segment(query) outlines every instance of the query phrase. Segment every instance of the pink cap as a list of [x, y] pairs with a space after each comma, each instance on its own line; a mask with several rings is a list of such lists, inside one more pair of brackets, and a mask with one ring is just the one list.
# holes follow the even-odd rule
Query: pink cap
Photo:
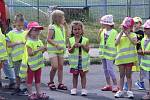
[[133, 27], [134, 23], [134, 22], [133, 18], [129, 17], [125, 17], [121, 25], [125, 28], [128, 28], [126, 29]]
[[144, 23], [143, 27], [146, 28], [150, 28], [150, 19], [149, 19]]
[[33, 22], [29, 22], [28, 26], [27, 24], [27, 29], [29, 30], [33, 28], [40, 29], [38, 30], [42, 30], [45, 29], [36, 22], [32, 21]]

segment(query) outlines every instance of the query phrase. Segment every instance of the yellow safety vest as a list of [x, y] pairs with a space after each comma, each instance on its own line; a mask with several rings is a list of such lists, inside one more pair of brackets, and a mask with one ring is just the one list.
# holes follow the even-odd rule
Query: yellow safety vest
[[[134, 63], [138, 61], [138, 57], [136, 47], [136, 45], [133, 45], [125, 34], [124, 33], [120, 40], [120, 42], [117, 46], [117, 55], [115, 60], [115, 64], [117, 65], [131, 63], [133, 62]], [[136, 37], [136, 34], [135, 33], [131, 33], [130, 36], [132, 38]]]
[[101, 34], [100, 37], [100, 47], [99, 48], [100, 58], [105, 59], [103, 58], [110, 60], [114, 60], [116, 56], [116, 53], [115, 40], [118, 33], [115, 29], [112, 29], [110, 33], [106, 42], [106, 44], [103, 42], [105, 41], [104, 36], [106, 30], [105, 29], [101, 32], [103, 33], [99, 33]]
[[66, 29], [62, 28], [61, 27], [54, 24], [53, 26], [54, 28], [54, 40], [53, 38], [54, 42], [55, 42], [60, 46], [64, 48], [64, 50], [59, 50], [55, 47], [52, 45], [48, 43], [47, 45], [48, 49], [48, 53], [51, 53], [49, 54], [54, 53], [65, 53], [66, 47], [65, 40], [66, 42], [65, 37], [66, 35], [65, 30]]
[[[140, 66], [143, 69], [147, 71], [150, 71], [150, 55], [144, 55], [144, 56], [142, 56], [142, 58], [141, 58], [141, 63]], [[141, 42], [142, 50], [144, 50], [144, 51], [150, 51], [150, 41], [149, 40], [147, 40], [148, 42], [147, 44], [145, 43], [146, 42], [146, 39], [147, 37], [143, 38]], [[146, 44], [146, 45], [145, 44]], [[144, 46], [145, 45], [145, 46]]]
[[[22, 60], [22, 58], [24, 51], [24, 44], [22, 44], [14, 46], [11, 50], [11, 55], [12, 61], [17, 61]], [[22, 31], [18, 33], [17, 34], [15, 30], [10, 31], [8, 34], [5, 35], [10, 39], [11, 44], [12, 43], [14, 43], [18, 41], [20, 42], [24, 42], [25, 44], [25, 38], [26, 34], [25, 36], [24, 31]]]
[[25, 50], [24, 48], [25, 51], [23, 57], [21, 66], [19, 76], [22, 78], [26, 77], [27, 70], [28, 66], [29, 64], [29, 66], [31, 69], [31, 70], [35, 71], [39, 69], [40, 68], [44, 67], [44, 63], [43, 54], [40, 50], [36, 55], [32, 56], [28, 56], [27, 47], [27, 46], [31, 48], [32, 48], [33, 51], [37, 50], [39, 47], [44, 46], [41, 40], [34, 40], [28, 39], [26, 43]]
[[8, 60], [8, 55], [6, 47], [6, 42], [5, 35], [3, 35], [1, 29], [0, 30], [0, 61], [3, 60]]
[[[79, 52], [79, 48], [75, 48], [74, 52], [69, 54], [69, 60], [70, 68], [77, 69], [79, 57], [78, 58]], [[82, 50], [82, 69], [83, 71], [87, 71], [89, 68], [90, 61], [90, 57], [88, 53], [82, 49], [81, 52]], [[71, 47], [73, 47], [73, 46], [75, 43], [75, 39], [76, 38], [72, 37], [69, 39]], [[87, 38], [83, 37], [82, 38], [82, 43], [80, 44], [86, 45], [87, 41], [88, 43], [89, 41]]]

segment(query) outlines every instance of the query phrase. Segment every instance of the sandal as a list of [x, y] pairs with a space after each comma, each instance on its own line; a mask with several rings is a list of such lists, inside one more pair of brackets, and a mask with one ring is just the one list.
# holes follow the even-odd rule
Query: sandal
[[0, 100], [6, 100], [6, 98], [2, 96], [0, 96]]
[[150, 93], [149, 92], [144, 96], [143, 95], [142, 100], [150, 100]]
[[63, 84], [59, 84], [58, 87], [58, 89], [63, 90], [67, 90], [67, 86], [66, 86]]
[[55, 86], [54, 82], [50, 82], [49, 81], [48, 86], [51, 90], [56, 90], [56, 86]]
[[49, 96], [46, 95], [46, 93], [41, 93], [43, 94], [39, 94], [37, 95], [38, 99], [46, 100], [49, 99]]
[[38, 100], [38, 98], [36, 94], [34, 93], [35, 94], [28, 95], [28, 100]]

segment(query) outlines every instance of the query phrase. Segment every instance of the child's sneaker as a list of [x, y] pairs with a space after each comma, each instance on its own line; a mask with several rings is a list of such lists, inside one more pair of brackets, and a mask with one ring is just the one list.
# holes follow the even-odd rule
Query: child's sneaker
[[87, 96], [87, 92], [88, 93], [86, 89], [82, 89], [81, 92], [81, 96]]
[[137, 81], [136, 83], [135, 81], [135, 87], [136, 85], [139, 90], [144, 90], [145, 89], [144, 82]]
[[113, 93], [115, 93], [119, 91], [119, 87], [118, 86], [114, 86], [112, 90]]
[[76, 95], [77, 94], [77, 90], [78, 89], [74, 88], [72, 89], [71, 90], [71, 95]]
[[128, 86], [127, 82], [126, 82], [123, 87], [123, 90], [128, 91]]
[[124, 91], [120, 91], [120, 90], [114, 95], [116, 99], [117, 98], [121, 98], [124, 97]]
[[129, 99], [133, 99], [134, 97], [134, 95], [132, 91], [127, 91], [127, 95]]

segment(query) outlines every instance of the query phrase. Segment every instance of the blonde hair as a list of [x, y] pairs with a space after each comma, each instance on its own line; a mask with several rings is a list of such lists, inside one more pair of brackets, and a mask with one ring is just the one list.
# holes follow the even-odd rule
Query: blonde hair
[[60, 10], [54, 10], [51, 14], [52, 24], [59, 24], [60, 18], [61, 20], [64, 16], [64, 12]]
[[73, 28], [76, 24], [77, 25], [81, 26], [83, 33], [82, 31], [82, 36], [85, 32], [84, 33], [85, 28], [84, 30], [84, 24], [80, 21], [74, 21], [72, 22], [71, 23], [71, 35], [73, 35]]

